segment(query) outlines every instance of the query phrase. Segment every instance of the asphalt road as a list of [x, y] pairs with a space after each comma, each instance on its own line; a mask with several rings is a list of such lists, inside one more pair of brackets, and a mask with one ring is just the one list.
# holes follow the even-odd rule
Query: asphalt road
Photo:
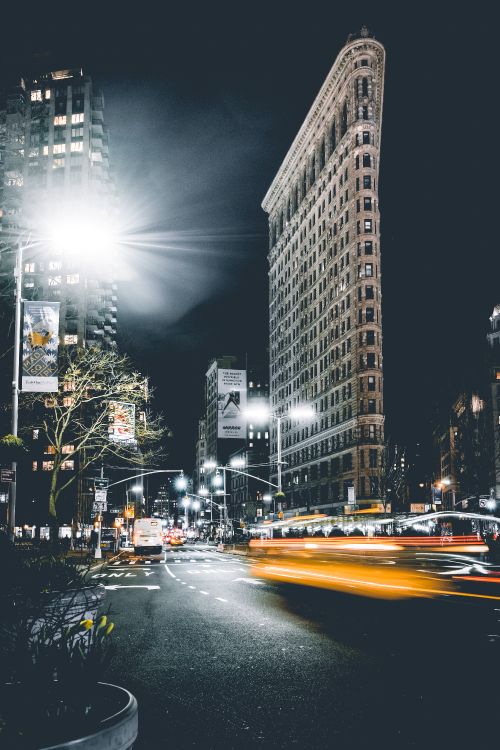
[[301, 588], [276, 586], [251, 578], [247, 559], [223, 554], [201, 544], [166, 550], [166, 563], [117, 562], [94, 574], [107, 586], [117, 648], [106, 679], [129, 688], [139, 700], [140, 736], [136, 750], [163, 748], [363, 748], [372, 747], [395, 748], [471, 747], [475, 750], [497, 746], [500, 739], [500, 612], [491, 605], [462, 607], [433, 601], [388, 603]]

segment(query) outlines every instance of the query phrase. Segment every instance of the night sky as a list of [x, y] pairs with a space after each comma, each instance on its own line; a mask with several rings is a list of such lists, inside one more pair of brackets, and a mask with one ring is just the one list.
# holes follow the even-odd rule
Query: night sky
[[156, 386], [156, 401], [175, 434], [170, 463], [192, 469], [197, 419], [201, 413], [204, 373], [210, 356], [248, 353], [249, 364], [267, 362], [267, 219], [259, 204], [347, 36], [365, 24], [386, 47], [387, 57], [379, 194], [381, 209], [386, 432], [394, 441], [407, 442], [428, 432], [432, 403], [450, 401], [461, 386], [475, 377], [491, 310], [500, 300], [498, 243], [493, 218], [497, 214], [498, 148], [497, 144], [498, 36], [494, 20], [478, 2], [468, 14], [458, 15], [455, 4], [403, 4], [394, 12], [394, 3], [306, 3], [294, 10], [292, 3], [189, 3], [179, 4], [141, 2], [130, 14], [123, 4], [36, 6], [38, 10], [7, 19], [2, 40], [2, 81], [30, 66], [33, 53], [44, 54], [43, 69], [82, 66], [104, 90], [113, 164], [120, 197], [120, 217], [127, 239], [119, 301], [119, 342]]

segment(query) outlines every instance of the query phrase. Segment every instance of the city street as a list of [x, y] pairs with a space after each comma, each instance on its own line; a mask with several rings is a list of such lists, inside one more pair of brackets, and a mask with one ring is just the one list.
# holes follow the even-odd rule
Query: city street
[[116, 561], [93, 575], [107, 587], [117, 649], [107, 678], [130, 689], [139, 699], [140, 732], [137, 750], [160, 747], [238, 748], [243, 747], [357, 748], [370, 743], [387, 747], [432, 747], [453, 742], [455, 747], [487, 747], [499, 734], [492, 721], [500, 693], [498, 678], [500, 614], [494, 607], [458, 607], [432, 601], [401, 603], [379, 602], [309, 589], [280, 588], [250, 577], [248, 559], [220, 553], [213, 548], [199, 544], [166, 550], [166, 563], [145, 563], [133, 558]]

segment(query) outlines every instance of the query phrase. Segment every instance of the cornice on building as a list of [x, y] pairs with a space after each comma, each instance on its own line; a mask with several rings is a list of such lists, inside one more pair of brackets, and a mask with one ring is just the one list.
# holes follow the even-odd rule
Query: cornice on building
[[377, 112], [381, 113], [381, 103], [383, 99], [383, 75], [385, 59], [385, 50], [382, 44], [373, 38], [362, 38], [351, 41], [342, 48], [309, 111], [300, 129], [282, 163], [261, 204], [263, 209], [269, 214], [285, 188], [287, 181], [294, 173], [298, 163], [303, 157], [305, 148], [309, 145], [308, 141], [322, 115], [326, 113], [332, 95], [337, 87], [339, 91], [343, 84], [341, 77], [354, 52], [363, 51], [374, 51], [378, 54], [376, 97]]

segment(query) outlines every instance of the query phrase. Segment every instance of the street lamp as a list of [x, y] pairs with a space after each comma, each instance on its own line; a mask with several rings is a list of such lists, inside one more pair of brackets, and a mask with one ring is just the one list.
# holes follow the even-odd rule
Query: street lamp
[[[248, 409], [245, 414], [247, 420], [251, 420], [257, 422], [265, 422], [271, 419], [276, 420], [277, 426], [277, 481], [278, 487], [277, 494], [282, 496], [282, 465], [283, 467], [282, 454], [281, 425], [283, 419], [302, 420], [312, 419], [315, 413], [311, 406], [305, 405], [307, 404], [294, 406], [288, 413], [276, 413], [269, 410], [265, 404], [256, 404]], [[274, 502], [273, 513], [276, 510]]]

